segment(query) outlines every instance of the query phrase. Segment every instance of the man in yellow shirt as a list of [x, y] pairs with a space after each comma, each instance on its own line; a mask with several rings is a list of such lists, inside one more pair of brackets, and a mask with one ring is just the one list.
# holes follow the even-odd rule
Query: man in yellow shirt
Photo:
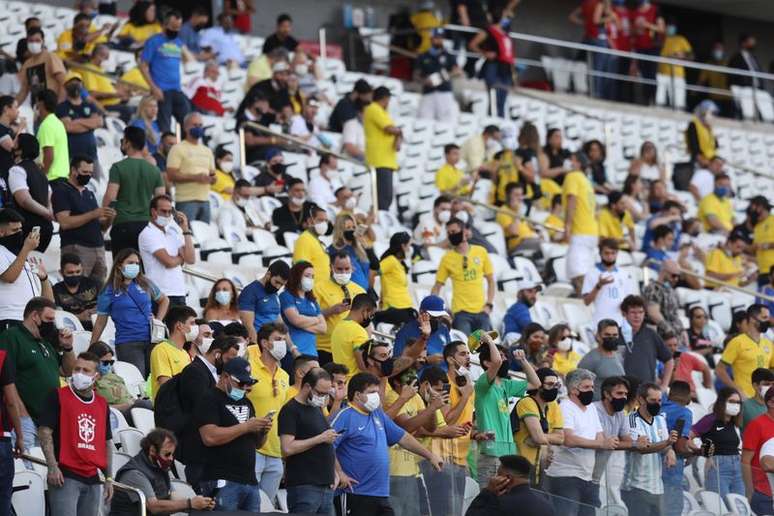
[[367, 368], [361, 347], [370, 337], [366, 329], [370, 324], [376, 309], [376, 302], [370, 295], [363, 293], [355, 296], [352, 300], [349, 314], [337, 324], [331, 335], [331, 345], [333, 362], [346, 366], [349, 370], [348, 379], [360, 372], [365, 372]]
[[398, 169], [397, 155], [402, 139], [402, 131], [394, 122], [387, 111], [391, 95], [390, 90], [383, 86], [375, 89], [373, 95], [373, 100], [365, 109], [363, 115], [363, 124], [365, 136], [365, 155], [367, 165], [376, 169], [377, 175], [377, 186], [378, 208], [382, 210], [388, 210], [393, 200], [393, 172]]
[[[599, 233], [599, 238], [610, 238], [614, 239], [618, 242], [621, 249], [630, 250], [636, 249], [634, 240], [635, 234], [634, 222], [623, 201], [623, 194], [619, 191], [613, 191], [608, 194], [608, 205], [599, 211], [598, 217]], [[627, 230], [625, 235], [624, 227]]]
[[751, 199], [748, 211], [751, 221], [754, 225], [752, 250], [755, 254], [758, 268], [758, 285], [763, 286], [768, 283], [767, 276], [774, 266], [774, 214], [771, 214], [771, 205], [765, 196], [760, 195]]
[[[661, 51], [661, 56], [674, 59], [691, 60], [693, 57], [693, 50], [689, 41], [683, 36], [677, 33], [677, 27], [674, 19], [667, 22], [666, 31], [666, 36]], [[683, 78], [685, 75], [685, 70], [683, 66], [677, 65], [662, 64], [659, 64], [658, 73], [666, 76]]]
[[115, 28], [110, 24], [106, 24], [100, 29], [96, 29], [92, 24], [91, 18], [82, 12], [75, 15], [73, 22], [73, 27], [62, 32], [57, 39], [57, 48], [56, 53], [61, 59], [79, 62], [85, 61], [89, 55], [93, 52], [95, 43], [107, 42], [106, 34], [111, 33]]
[[[489, 315], [493, 307], [494, 296], [496, 291], [492, 264], [485, 248], [469, 244], [470, 228], [458, 218], [454, 217], [446, 225], [448, 239], [451, 249], [445, 253], [440, 262], [432, 292], [433, 295], [438, 295], [449, 277], [452, 283], [452, 303], [453, 321], [452, 326], [467, 335], [478, 329], [491, 330], [492, 328]], [[484, 292], [484, 279], [487, 285], [486, 294]]]
[[[770, 313], [768, 308], [761, 304], [754, 304], [747, 308], [746, 314], [747, 330], [730, 340], [727, 344], [721, 358], [721, 362], [716, 369], [717, 376], [725, 385], [733, 388], [745, 398], [756, 396], [755, 389], [752, 384], [752, 372], [758, 368], [774, 368], [774, 344], [762, 335], [770, 328]], [[733, 380], [728, 373], [729, 366], [733, 373]]]
[[452, 514], [462, 514], [459, 498], [464, 498], [464, 491], [465, 479], [468, 475], [468, 455], [471, 444], [471, 432], [473, 425], [475, 394], [474, 384], [469, 372], [471, 354], [466, 343], [459, 341], [452, 341], [444, 347], [443, 354], [447, 370], [447, 381], [451, 386], [449, 394], [449, 402], [441, 409], [446, 425], [462, 427], [470, 430], [466, 434], [457, 436], [447, 444], [446, 448], [451, 448], [450, 453], [442, 455], [450, 472], [455, 496], [452, 496]]
[[185, 306], [174, 306], [169, 309], [165, 319], [165, 323], [169, 332], [169, 338], [161, 342], [154, 347], [150, 355], [150, 365], [151, 395], [154, 400], [161, 385], [168, 381], [175, 375], [181, 372], [191, 361], [188, 353], [183, 347], [186, 342], [193, 342], [198, 335], [199, 327], [196, 323], [196, 313], [192, 308]]
[[83, 84], [93, 98], [98, 101], [109, 111], [118, 112], [121, 117], [127, 124], [135, 110], [126, 104], [130, 97], [130, 88], [120, 83], [114, 86], [113, 81], [107, 76], [102, 64], [108, 60], [110, 55], [110, 48], [105, 44], [97, 44], [91, 54], [88, 62], [83, 65], [83, 69], [79, 69], [83, 79]]
[[595, 193], [592, 184], [587, 176], [590, 163], [588, 157], [583, 152], [575, 152], [571, 158], [573, 170], [566, 175], [563, 183], [562, 200], [565, 211], [565, 229], [563, 242], [570, 244], [566, 257], [566, 271], [575, 288], [576, 294], [580, 296], [583, 279], [585, 275], [594, 265], [598, 242], [599, 230], [597, 221], [595, 217], [596, 205]]
[[[751, 281], [745, 274], [742, 255], [746, 246], [746, 242], [741, 234], [732, 232], [723, 246], [713, 249], [706, 257], [705, 271], [707, 276], [735, 286], [740, 286], [745, 285]], [[708, 288], [715, 288], [719, 287], [718, 283], [707, 281], [705, 286]]]
[[515, 182], [510, 182], [506, 187], [507, 208], [511, 213], [507, 213], [503, 211], [498, 212], [496, 216], [496, 222], [502, 227], [507, 245], [508, 252], [513, 255], [516, 251], [531, 250], [540, 250], [540, 240], [535, 232], [524, 217], [515, 215], [522, 213], [522, 205], [524, 193], [524, 189], [522, 185]]
[[468, 176], [456, 166], [460, 160], [460, 148], [455, 144], [447, 144], [444, 148], [445, 162], [436, 173], [435, 184], [439, 191], [443, 194], [457, 195], [458, 194], [467, 194], [470, 190], [470, 186], [476, 173], [474, 171], [474, 176]]
[[734, 215], [733, 206], [730, 198], [732, 193], [730, 177], [726, 174], [722, 173], [715, 176], [714, 183], [714, 189], [712, 193], [706, 196], [700, 201], [698, 209], [698, 216], [704, 227], [704, 231], [716, 233], [726, 234], [730, 233], [733, 228], [734, 222]]
[[176, 209], [184, 213], [190, 221], [198, 220], [206, 223], [210, 223], [210, 211], [209, 196], [210, 186], [215, 180], [215, 167], [214, 156], [211, 150], [200, 141], [204, 133], [202, 116], [198, 113], [193, 112], [186, 115], [183, 123], [184, 139], [171, 148], [167, 160], [167, 177], [175, 186], [175, 201]]
[[295, 242], [293, 252], [293, 262], [297, 263], [301, 261], [306, 261], [312, 264], [318, 278], [328, 274], [330, 269], [330, 257], [327, 252], [324, 245], [319, 238], [328, 234], [330, 224], [326, 210], [316, 205], [311, 205], [304, 210], [304, 223], [307, 229], [302, 232]]
[[253, 376], [257, 381], [247, 396], [254, 406], [256, 417], [271, 417], [272, 423], [265, 442], [256, 453], [255, 473], [260, 489], [273, 500], [277, 493], [284, 472], [279, 438], [277, 430], [277, 414], [288, 399], [289, 376], [279, 365], [288, 351], [287, 336], [287, 329], [283, 323], [266, 323], [260, 329], [257, 336], [258, 344], [247, 346], [247, 357]]
[[[351, 281], [352, 269], [351, 258], [344, 252], [335, 254], [331, 265], [330, 273], [326, 275], [318, 274], [314, 284], [314, 293], [320, 306], [321, 311], [326, 321], [326, 333], [317, 336], [317, 350], [320, 363], [325, 364], [333, 360], [331, 342], [333, 331], [340, 322], [349, 315], [350, 306], [354, 297], [365, 292], [360, 286]], [[350, 371], [349, 378], [357, 373], [356, 368], [349, 367]]]

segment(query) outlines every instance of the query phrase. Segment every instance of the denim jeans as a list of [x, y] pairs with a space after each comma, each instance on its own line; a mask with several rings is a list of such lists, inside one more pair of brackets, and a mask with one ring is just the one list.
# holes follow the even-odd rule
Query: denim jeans
[[599, 486], [594, 484], [590, 480], [586, 481], [575, 477], [552, 477], [546, 475], [545, 480], [546, 487], [557, 515], [566, 516], [595, 516], [595, 509], [599, 504]]
[[[592, 81], [593, 87], [593, 95], [598, 98], [613, 100], [615, 97], [615, 89], [616, 83], [614, 79], [603, 77], [595, 76]], [[613, 73], [617, 71], [617, 57], [608, 54], [598, 53], [593, 53], [592, 58], [592, 68], [595, 72], [606, 73]], [[610, 46], [606, 38], [596, 38], [598, 39], [589, 40], [585, 43], [609, 50]]]
[[663, 513], [663, 495], [658, 495], [636, 488], [630, 490], [621, 492], [622, 499], [627, 507], [629, 516], [661, 516]]
[[283, 475], [283, 464], [281, 458], [267, 456], [260, 453], [256, 452], [256, 463], [255, 467], [256, 477], [261, 490], [268, 495], [273, 504]]
[[101, 505], [102, 484], [87, 484], [71, 478], [64, 477], [64, 485], [60, 487], [48, 485], [48, 499], [50, 510], [50, 516], [99, 516]]
[[750, 500], [750, 504], [751, 508], [755, 514], [760, 516], [765, 515], [771, 514], [772, 510], [772, 498], [767, 496], [759, 491], [754, 491], [752, 496]]
[[486, 312], [474, 313], [461, 311], [454, 314], [452, 326], [455, 329], [462, 331], [465, 335], [469, 335], [476, 330], [481, 329], [489, 332], [492, 328], [489, 316]]
[[435, 515], [439, 514], [455, 516], [461, 516], [463, 505], [465, 489], [465, 479], [467, 472], [467, 468], [456, 464], [445, 463], [441, 472], [436, 471], [428, 461], [424, 460], [419, 464], [427, 489], [430, 504], [431, 514]]
[[417, 477], [411, 476], [390, 476], [390, 504], [395, 516], [420, 516], [420, 504], [419, 485], [417, 481]]
[[728, 493], [745, 494], [745, 487], [743, 481], [741, 469], [741, 460], [739, 455], [717, 455], [707, 460], [708, 466], [705, 471], [705, 489], [711, 491], [719, 493], [724, 500]]
[[206, 223], [210, 223], [210, 206], [209, 201], [182, 201], [176, 203], [175, 208], [185, 214], [188, 220], [191, 221], [198, 220]]
[[0, 439], [0, 515], [5, 515], [10, 514], [13, 482], [15, 471], [13, 451], [13, 441], [8, 437]]
[[393, 195], [395, 171], [390, 168], [376, 168], [377, 180], [377, 205], [379, 210], [388, 211], [393, 201]]
[[163, 100], [158, 103], [158, 109], [157, 122], [160, 132], [166, 132], [171, 130], [171, 117], [174, 116], [178, 124], [182, 127], [183, 121], [185, 117], [191, 110], [190, 102], [186, 96], [180, 91], [169, 90], [163, 92]]
[[335, 512], [333, 502], [333, 490], [326, 486], [308, 485], [301, 485], [297, 486], [287, 486], [287, 494], [288, 508], [291, 513], [301, 513], [320, 514], [329, 516], [333, 516]]
[[126, 342], [115, 345], [116, 357], [119, 361], [130, 363], [137, 367], [142, 377], [147, 379], [149, 368], [150, 342]]
[[202, 486], [202, 492], [204, 496], [214, 497], [216, 504], [215, 511], [231, 512], [235, 511], [260, 512], [261, 504], [261, 500], [260, 491], [258, 485], [244, 484], [231, 481], [226, 481], [223, 487], [217, 488], [217, 481], [202, 481], [200, 485]]
[[684, 462], [679, 456], [676, 465], [671, 468], [666, 468], [666, 466], [662, 466], [662, 479], [664, 488], [663, 503], [664, 516], [681, 516], [683, 509], [683, 478]]
[[507, 75], [504, 68], [500, 63], [487, 61], [484, 64], [481, 70], [481, 76], [485, 82], [488, 89], [495, 88], [496, 98], [496, 112], [498, 117], [505, 117], [505, 106], [508, 92], [513, 83], [513, 77], [509, 68]]

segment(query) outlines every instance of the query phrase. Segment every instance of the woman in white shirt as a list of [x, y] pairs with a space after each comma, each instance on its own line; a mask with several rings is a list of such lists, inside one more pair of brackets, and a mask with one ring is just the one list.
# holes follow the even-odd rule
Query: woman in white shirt
[[657, 149], [654, 143], [645, 140], [641, 147], [639, 157], [631, 162], [630, 167], [629, 174], [637, 176], [649, 182], [657, 180], [666, 181], [666, 170], [663, 164], [659, 162]]

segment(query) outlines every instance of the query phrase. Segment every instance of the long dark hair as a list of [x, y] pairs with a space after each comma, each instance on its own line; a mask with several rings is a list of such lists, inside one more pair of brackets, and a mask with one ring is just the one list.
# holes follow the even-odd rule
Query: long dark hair
[[142, 259], [138, 250], [127, 248], [120, 251], [114, 258], [113, 264], [109, 275], [104, 287], [112, 286], [114, 292], [117, 293], [125, 289], [123, 282], [124, 278], [122, 270], [122, 265], [125, 260], [132, 255], [136, 255], [140, 263], [140, 271], [138, 276], [132, 280], [141, 288], [147, 292], [150, 292], [150, 282], [144, 275], [143, 270]]
[[146, 12], [154, 3], [146, 0], [140, 0], [133, 5], [129, 12], [129, 22], [138, 27], [147, 25], [156, 21], [148, 22], [145, 18]]
[[[721, 422], [725, 421], [726, 413], [726, 408], [728, 400], [734, 394], [740, 395], [736, 389], [729, 387], [724, 387], [718, 391], [718, 395], [713, 408], [713, 413], [716, 421]], [[742, 412], [740, 412], [737, 416], [731, 417], [731, 421], [737, 426], [741, 425]], [[741, 395], [740, 397], [740, 404], [741, 402]]]
[[390, 256], [395, 256], [403, 265], [407, 272], [408, 271], [408, 267], [405, 262], [406, 256], [403, 249], [404, 245], [410, 242], [411, 236], [406, 232], [398, 232], [391, 236], [388, 249], [384, 252], [380, 258], [380, 261], [385, 259]]
[[[317, 302], [312, 290], [308, 292], [303, 292], [301, 285], [304, 272], [309, 268], [313, 267], [312, 263], [305, 261], [299, 261], [290, 268], [289, 276], [285, 288], [285, 290], [289, 292], [295, 297], [300, 292], [308, 301]], [[325, 274], [323, 271], [321, 274]]]

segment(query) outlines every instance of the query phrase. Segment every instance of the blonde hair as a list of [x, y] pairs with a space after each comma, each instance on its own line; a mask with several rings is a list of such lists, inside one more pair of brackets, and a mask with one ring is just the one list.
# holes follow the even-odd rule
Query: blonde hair
[[148, 120], [145, 115], [145, 111], [150, 103], [155, 102], [158, 106], [158, 101], [151, 95], [144, 95], [140, 101], [137, 110], [137, 115], [136, 120], [142, 121], [144, 126], [147, 141], [154, 145], [158, 144], [152, 125], [153, 120]]
[[356, 239], [352, 242], [347, 241], [344, 236], [347, 222], [351, 221], [356, 229], [357, 225], [357, 222], [353, 216], [347, 213], [340, 213], [336, 218], [334, 223], [332, 240], [334, 248], [340, 249], [347, 245], [351, 245], [360, 261], [367, 261], [368, 258], [366, 253], [358, 239]]

